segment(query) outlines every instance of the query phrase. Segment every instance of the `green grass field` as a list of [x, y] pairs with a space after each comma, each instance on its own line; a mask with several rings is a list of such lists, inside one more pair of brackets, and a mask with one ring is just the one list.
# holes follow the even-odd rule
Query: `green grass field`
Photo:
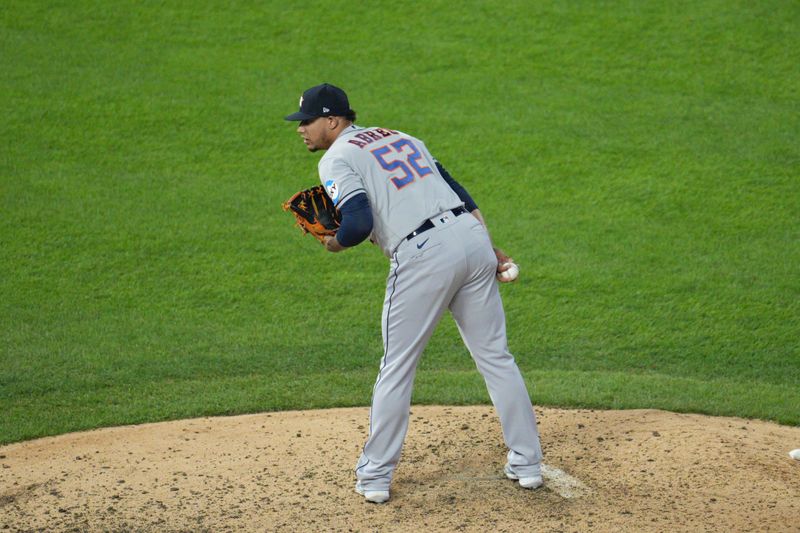
[[[497, 243], [522, 265], [521, 281], [503, 288], [511, 345], [537, 405], [606, 408], [653, 408], [758, 418], [800, 425], [800, 32], [800, 3], [787, 1], [454, 2], [373, 2], [350, 8], [336, 2], [56, 2], [8, 0], [0, 8], [0, 408], [0, 444], [86, 428], [177, 418], [274, 410], [368, 405], [381, 353], [380, 320], [387, 260], [368, 244], [339, 255], [326, 254], [311, 238], [301, 236], [279, 204], [296, 190], [315, 183], [318, 154], [308, 154], [284, 116], [295, 110], [301, 91], [325, 80], [346, 88], [361, 123], [405, 130], [420, 137], [477, 200]], [[449, 316], [445, 318], [423, 357], [414, 396], [418, 403], [485, 404], [489, 398]]]

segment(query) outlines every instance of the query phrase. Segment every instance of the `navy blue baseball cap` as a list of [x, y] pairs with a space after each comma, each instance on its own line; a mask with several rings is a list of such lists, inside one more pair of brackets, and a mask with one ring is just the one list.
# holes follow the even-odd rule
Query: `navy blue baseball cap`
[[348, 99], [346, 94], [342, 89], [326, 83], [319, 85], [306, 90], [300, 99], [299, 111], [284, 117], [288, 121], [299, 121], [308, 120], [319, 117], [336, 116], [344, 116], [351, 113]]

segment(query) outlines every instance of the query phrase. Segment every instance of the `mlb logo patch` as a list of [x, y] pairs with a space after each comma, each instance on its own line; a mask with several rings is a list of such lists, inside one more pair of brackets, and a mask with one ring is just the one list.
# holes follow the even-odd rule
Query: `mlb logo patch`
[[338, 188], [334, 180], [327, 180], [325, 183], [325, 188], [328, 195], [336, 206], [337, 202], [338, 204], [339, 194]]

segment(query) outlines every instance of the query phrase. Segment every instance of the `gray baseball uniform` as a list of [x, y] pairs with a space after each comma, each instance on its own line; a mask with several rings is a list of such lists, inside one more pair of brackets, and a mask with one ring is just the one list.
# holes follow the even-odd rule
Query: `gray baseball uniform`
[[370, 421], [370, 434], [356, 467], [356, 477], [366, 490], [388, 490], [407, 430], [413, 382], [419, 358], [443, 313], [450, 309], [463, 339], [483, 377], [501, 422], [505, 441], [509, 449], [507, 462], [520, 477], [539, 475], [542, 456], [535, 416], [522, 376], [507, 346], [504, 312], [495, 277], [497, 261], [486, 229], [480, 221], [466, 213], [463, 203], [439, 173], [434, 160], [422, 141], [401, 132], [380, 128], [363, 128], [351, 125], [341, 133], [319, 162], [320, 178], [335, 204], [340, 206], [359, 193], [367, 194], [374, 222], [371, 238], [390, 259], [382, 319], [384, 351], [373, 393]]

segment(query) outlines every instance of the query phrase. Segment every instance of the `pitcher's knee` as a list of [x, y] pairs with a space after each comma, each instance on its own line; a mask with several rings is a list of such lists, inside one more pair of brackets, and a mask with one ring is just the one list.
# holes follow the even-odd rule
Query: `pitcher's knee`
[[516, 368], [516, 363], [514, 358], [509, 352], [485, 352], [477, 354], [473, 354], [473, 358], [479, 367], [483, 366], [499, 368], [509, 368], [513, 367]]

